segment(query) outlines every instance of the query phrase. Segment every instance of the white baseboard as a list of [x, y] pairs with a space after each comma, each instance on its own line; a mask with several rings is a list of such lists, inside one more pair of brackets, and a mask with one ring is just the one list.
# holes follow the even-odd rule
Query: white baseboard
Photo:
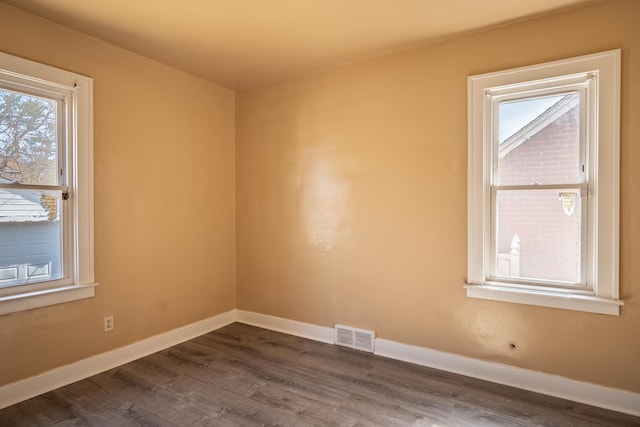
[[100, 354], [12, 383], [0, 387], [0, 409], [89, 377], [186, 341], [220, 328], [236, 321], [236, 309], [224, 313], [145, 339], [123, 347]]
[[277, 317], [251, 312], [240, 310], [236, 310], [237, 315], [236, 319], [238, 322], [271, 330], [314, 340], [330, 344], [334, 344], [334, 332], [333, 328], [324, 327]]
[[[375, 342], [374, 354], [463, 375], [523, 389], [586, 404], [630, 414], [640, 416], [640, 394], [578, 381], [559, 376], [521, 368], [462, 356], [377, 338]], [[333, 329], [266, 315], [238, 310], [237, 321], [319, 341], [332, 343], [334, 338]]]
[[376, 339], [376, 349], [375, 354], [382, 356], [489, 381], [522, 389], [603, 408], [640, 416], [640, 394], [627, 391], [574, 380], [568, 378], [532, 370], [481, 360], [400, 343], [383, 339]]
[[[13, 383], [0, 387], [0, 409], [113, 368], [220, 328], [235, 321], [326, 343], [334, 343], [334, 329], [276, 317], [234, 309], [225, 313], [113, 350]], [[374, 354], [485, 380], [625, 413], [640, 416], [640, 394], [583, 382], [545, 373], [438, 351], [378, 338], [376, 338]]]

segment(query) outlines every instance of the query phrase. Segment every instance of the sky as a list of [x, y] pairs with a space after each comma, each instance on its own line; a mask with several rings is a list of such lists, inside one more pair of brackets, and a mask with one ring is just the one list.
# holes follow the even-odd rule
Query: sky
[[563, 98], [564, 95], [552, 96], [539, 98], [502, 102], [499, 106], [499, 142], [503, 142], [536, 118], [550, 107]]

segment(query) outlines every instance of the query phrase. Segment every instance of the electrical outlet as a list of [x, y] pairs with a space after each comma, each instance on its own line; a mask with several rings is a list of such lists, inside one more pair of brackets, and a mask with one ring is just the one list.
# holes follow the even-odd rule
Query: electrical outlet
[[112, 315], [110, 316], [106, 316], [104, 319], [104, 330], [105, 332], [112, 331], [114, 328], [114, 316]]

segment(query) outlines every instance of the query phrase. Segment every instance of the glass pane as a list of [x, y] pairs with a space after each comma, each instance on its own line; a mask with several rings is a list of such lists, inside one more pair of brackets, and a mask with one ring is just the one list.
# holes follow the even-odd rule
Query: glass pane
[[579, 190], [574, 188], [563, 190], [522, 190], [498, 191], [496, 203], [496, 235], [495, 277], [511, 277], [581, 284], [581, 201]]
[[61, 223], [61, 191], [52, 191], [0, 189], [0, 287], [17, 285], [58, 279], [62, 278]]
[[57, 185], [58, 154], [57, 149], [57, 104], [54, 100], [16, 92], [0, 89], [0, 183], [15, 183], [41, 185]]
[[499, 185], [519, 185], [581, 183], [583, 178], [580, 156], [580, 97], [578, 93], [548, 96], [501, 102], [498, 109], [499, 137], [497, 178], [494, 182]]

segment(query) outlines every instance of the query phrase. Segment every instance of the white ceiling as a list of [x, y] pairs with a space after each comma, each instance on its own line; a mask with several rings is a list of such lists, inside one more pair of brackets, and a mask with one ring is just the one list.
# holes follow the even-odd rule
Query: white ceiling
[[285, 79], [299, 74], [382, 55], [454, 36], [587, 4], [595, 0], [2, 0], [7, 3], [167, 64], [226, 87], [241, 90]]

